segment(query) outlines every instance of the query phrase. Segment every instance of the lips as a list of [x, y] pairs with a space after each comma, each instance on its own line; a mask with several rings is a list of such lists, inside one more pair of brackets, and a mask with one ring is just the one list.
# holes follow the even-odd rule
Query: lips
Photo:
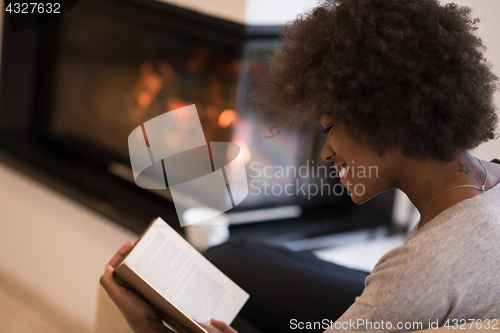
[[346, 178], [348, 173], [348, 168], [346, 163], [343, 164], [338, 166], [337, 169], [339, 173], [340, 178]]

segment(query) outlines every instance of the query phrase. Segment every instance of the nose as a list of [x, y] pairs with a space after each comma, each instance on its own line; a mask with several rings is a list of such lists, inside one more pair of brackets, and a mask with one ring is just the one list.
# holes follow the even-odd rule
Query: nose
[[328, 139], [327, 139], [323, 148], [321, 152], [321, 157], [324, 161], [328, 162], [332, 161], [332, 159], [335, 155], [335, 153], [332, 149]]

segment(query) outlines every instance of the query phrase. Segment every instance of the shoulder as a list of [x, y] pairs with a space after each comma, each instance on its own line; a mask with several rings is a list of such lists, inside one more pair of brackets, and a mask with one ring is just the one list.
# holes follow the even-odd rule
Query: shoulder
[[366, 280], [363, 293], [339, 320], [346, 321], [362, 318], [369, 320], [390, 322], [394, 324], [400, 322], [419, 322], [426, 328], [429, 322], [438, 320], [442, 325], [447, 319], [460, 318], [471, 318], [480, 319], [500, 317], [500, 286], [497, 281], [500, 274], [500, 214], [486, 210], [468, 211], [460, 205], [448, 214], [440, 216], [441, 222], [410, 238], [401, 246], [389, 252], [382, 257]]
[[[413, 254], [394, 285], [381, 304], [381, 313], [389, 320], [402, 315], [401, 311], [413, 311], [422, 320], [432, 318], [440, 321], [449, 318], [482, 318], [493, 308], [496, 316], [500, 316], [500, 308], [494, 308], [500, 303], [500, 286], [496, 280], [500, 274], [500, 209], [496, 206], [487, 205], [476, 210], [467, 210], [463, 207], [456, 207], [463, 212], [452, 216], [448, 216], [446, 220], [434, 227], [426, 230], [405, 243], [404, 247], [414, 248]], [[395, 265], [399, 258], [395, 257], [391, 260]]]

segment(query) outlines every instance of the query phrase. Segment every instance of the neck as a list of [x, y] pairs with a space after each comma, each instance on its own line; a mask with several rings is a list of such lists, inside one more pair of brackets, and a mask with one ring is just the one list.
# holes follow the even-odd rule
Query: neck
[[466, 152], [456, 156], [452, 162], [422, 161], [406, 160], [405, 166], [399, 170], [404, 170], [398, 188], [404, 192], [419, 211], [421, 216], [420, 227], [429, 221], [441, 212], [457, 203], [480, 193], [477, 188], [465, 187], [460, 187], [444, 193], [442, 193], [454, 187], [467, 184], [482, 187], [485, 177], [485, 173], [483, 168], [476, 159]]

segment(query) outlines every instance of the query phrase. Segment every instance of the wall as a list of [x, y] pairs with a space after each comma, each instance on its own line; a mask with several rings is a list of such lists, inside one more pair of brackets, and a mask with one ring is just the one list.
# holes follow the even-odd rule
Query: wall
[[[245, 19], [246, 24], [267, 25], [284, 24], [294, 20], [300, 14], [306, 12], [314, 7], [318, 4], [319, 0], [246, 0]], [[441, 3], [444, 4], [451, 2], [453, 2], [463, 6], [466, 0], [442, 0]]]
[[[493, 72], [500, 78], [500, 45], [498, 35], [499, 30], [500, 32], [500, 20], [498, 19], [500, 15], [500, 1], [496, 0], [465, 0], [465, 5], [471, 7], [473, 10], [473, 16], [478, 18], [482, 21], [478, 25], [479, 28], [477, 32], [487, 47], [486, 57], [493, 65]], [[494, 158], [500, 158], [500, 139], [499, 139], [482, 144], [473, 152], [477, 157], [486, 160], [490, 160]], [[495, 102], [497, 109], [497, 114], [500, 120], [500, 93], [498, 90], [495, 95]], [[500, 129], [497, 128], [497, 132], [500, 132]]]
[[241, 23], [245, 22], [245, 0], [158, 0], [187, 8], [193, 10], [201, 12], [208, 15], [215, 16]]
[[303, 13], [315, 6], [318, 1], [316, 0], [275, 0], [271, 1], [267, 0], [246, 0], [245, 21], [247, 24], [258, 25], [271, 25], [284, 24], [287, 22], [292, 21], [296, 18], [298, 14]]

